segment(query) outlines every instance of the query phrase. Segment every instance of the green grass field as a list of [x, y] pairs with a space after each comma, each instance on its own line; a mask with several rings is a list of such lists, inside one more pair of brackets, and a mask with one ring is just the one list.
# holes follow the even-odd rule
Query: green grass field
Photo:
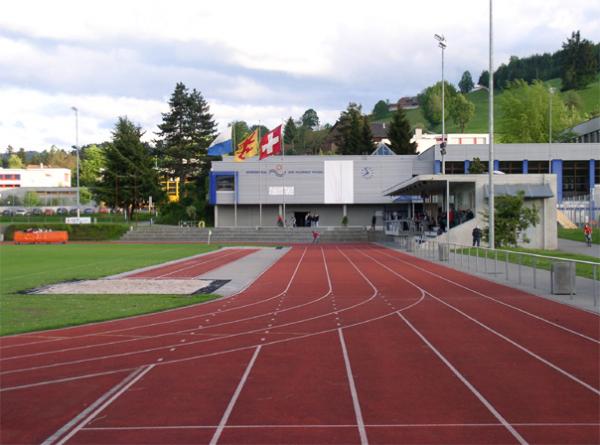
[[[559, 226], [558, 229], [558, 237], [560, 238], [572, 240], [574, 241], [585, 242], [584, 234], [583, 233], [583, 229], [566, 229]], [[597, 227], [592, 234], [592, 244], [600, 244], [600, 231]]]
[[[529, 253], [549, 257], [555, 257], [596, 263], [600, 266], [600, 261], [595, 257], [585, 255], [573, 254], [555, 250], [528, 249], [520, 248], [503, 248], [503, 250], [497, 252], [498, 261], [502, 262], [506, 260], [510, 263], [516, 264], [520, 263], [525, 266], [531, 266], [535, 265], [538, 269], [550, 270], [551, 264], [555, 260], [518, 255], [517, 252]], [[496, 252], [485, 249], [481, 249], [478, 254], [475, 248], [458, 249], [456, 252], [473, 256], [486, 257], [492, 259], [496, 257]], [[576, 266], [576, 275], [587, 278], [593, 278], [593, 270], [594, 266], [590, 264], [584, 264], [578, 263]]]
[[107, 244], [27, 245], [0, 245], [0, 335], [4, 335], [73, 325], [124, 317], [198, 303], [217, 297], [213, 295], [194, 295], [190, 296], [170, 295], [24, 295], [17, 292], [43, 285], [76, 279], [93, 279], [213, 250], [218, 246], [211, 246], [187, 244], [183, 245]]

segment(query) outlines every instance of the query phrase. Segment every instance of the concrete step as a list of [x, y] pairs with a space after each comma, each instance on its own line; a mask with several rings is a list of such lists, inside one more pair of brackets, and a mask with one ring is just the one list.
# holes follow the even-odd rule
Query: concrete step
[[122, 241], [144, 241], [149, 242], [156, 241], [179, 242], [207, 242], [210, 230], [212, 242], [224, 242], [281, 243], [303, 243], [312, 242], [312, 231], [317, 230], [321, 233], [320, 242], [360, 242], [384, 240], [387, 238], [368, 231], [363, 227], [322, 227], [314, 229], [310, 228], [248, 227], [228, 228], [205, 228], [153, 225], [137, 226], [122, 237]]

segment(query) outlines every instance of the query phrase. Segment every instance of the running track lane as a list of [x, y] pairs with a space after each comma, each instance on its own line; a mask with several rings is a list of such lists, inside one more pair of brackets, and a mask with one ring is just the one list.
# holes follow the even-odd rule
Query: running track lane
[[[315, 332], [304, 332], [310, 336], [290, 337], [288, 342], [278, 344], [301, 349], [301, 343], [329, 336], [326, 341], [316, 341], [309, 349], [317, 354], [321, 344], [333, 345], [330, 334], [337, 332], [340, 340], [347, 378], [340, 385], [337, 395], [343, 394], [342, 385], [348, 391], [350, 380], [354, 381], [355, 391], [351, 392], [356, 424], [326, 426], [322, 432], [317, 429], [325, 425], [287, 425], [294, 434], [296, 442], [303, 438], [310, 442], [310, 437], [328, 437], [335, 443], [337, 437], [332, 430], [344, 428], [360, 432], [358, 441], [365, 443], [371, 437], [373, 443], [388, 440], [396, 443], [400, 437], [424, 437], [413, 431], [434, 428], [438, 437], [445, 438], [444, 442], [460, 442], [464, 430], [474, 431], [484, 437], [497, 437], [501, 441], [502, 433], [508, 431], [515, 442], [523, 435], [527, 441], [536, 442], [564, 441], [597, 442], [598, 421], [594, 422], [585, 417], [590, 410], [590, 400], [598, 403], [597, 393], [590, 399], [588, 389], [525, 352], [516, 341], [508, 342], [481, 322], [477, 323], [476, 315], [470, 315], [450, 306], [464, 298], [455, 288], [449, 294], [457, 293], [455, 298], [443, 299], [449, 287], [447, 282], [439, 287], [430, 279], [421, 285], [415, 285], [413, 280], [404, 276], [415, 269], [411, 263], [399, 267], [393, 258], [385, 259], [383, 266], [394, 264], [394, 268], [382, 266], [382, 260], [376, 254], [391, 255], [389, 250], [375, 249], [365, 257], [365, 245], [360, 249], [345, 246], [336, 257], [346, 257], [347, 265], [339, 264], [340, 268], [346, 267], [349, 275], [359, 275], [367, 282], [371, 282], [374, 289], [370, 296], [365, 295], [357, 305], [348, 305], [348, 310], [341, 315], [342, 329], [329, 329], [319, 335]], [[454, 405], [458, 408], [463, 396], [473, 407], [466, 410], [465, 419], [459, 419], [458, 424], [451, 424], [447, 421], [440, 424], [434, 422], [436, 416], [430, 416], [427, 409], [421, 410], [422, 414], [415, 414], [416, 424], [397, 423], [385, 425], [383, 415], [376, 410], [378, 399], [370, 400], [372, 391], [365, 390], [367, 383], [371, 381], [370, 372], [382, 370], [378, 363], [365, 366], [362, 357], [370, 352], [373, 361], [384, 360], [391, 369], [399, 369], [409, 378], [417, 368], [422, 370], [424, 375], [414, 384], [429, 385], [428, 370], [442, 378], [462, 376], [464, 387], [455, 385], [452, 390], [438, 395], [447, 407]], [[232, 357], [230, 364], [239, 376], [240, 368], [245, 366], [244, 378], [240, 379], [235, 389], [223, 390], [238, 396], [230, 399], [219, 423], [206, 424], [193, 430], [210, 430], [222, 425], [220, 439], [224, 440], [230, 432], [247, 428], [246, 440], [277, 437], [262, 425], [245, 426], [233, 423], [237, 414], [235, 401], [244, 404], [243, 415], [257, 403], [247, 396], [254, 386], [241, 385], [242, 381], [251, 384], [261, 366], [261, 357], [267, 359], [270, 349], [277, 350], [277, 343], [270, 342], [262, 346], [245, 348], [247, 356], [234, 358], [234, 352], [220, 357]], [[129, 443], [150, 438], [158, 442], [167, 425], [161, 424], [158, 430], [149, 430], [147, 426], [142, 430], [123, 429], [119, 437]], [[399, 342], [407, 342], [402, 350], [416, 352], [416, 358], [407, 362], [406, 356], [388, 358], [388, 348], [378, 348], [387, 338], [394, 338], [393, 333], [400, 337]], [[330, 307], [323, 306], [323, 311], [330, 311], [343, 301], [344, 279], [336, 278], [333, 267], [331, 273], [333, 293], [330, 297]], [[171, 366], [180, 367], [183, 363], [157, 366], [149, 371], [116, 401], [114, 405], [147, 384], [153, 373]], [[409, 304], [405, 296], [412, 284], [412, 293], [418, 288], [427, 292], [426, 297]], [[401, 408], [384, 402], [381, 406], [386, 413], [403, 413]], [[147, 390], [149, 401], [163, 402], [152, 395], [158, 390], [153, 383]], [[73, 437], [74, 444], [88, 435], [86, 426]], [[285, 382], [273, 379], [273, 395], [280, 386], [285, 391]], [[558, 409], [561, 405], [561, 396], [566, 397], [566, 405], [571, 414]], [[326, 316], [314, 328], [322, 328], [332, 321]], [[173, 425], [168, 431], [182, 433], [188, 429]], [[189, 364], [196, 362], [199, 370], [206, 358], [185, 362]], [[387, 376], [392, 389], [403, 386]], [[565, 351], [565, 357], [571, 356], [571, 360], [582, 359], [569, 351]], [[318, 366], [313, 360], [297, 366], [312, 367]], [[338, 365], [327, 367], [334, 375], [338, 375]], [[509, 422], [509, 428], [497, 428], [502, 421]], [[366, 329], [357, 337], [353, 337], [353, 330]], [[333, 360], [336, 355], [331, 349], [326, 360]], [[300, 369], [300, 373], [311, 375], [312, 370]], [[254, 353], [250, 362], [244, 363], [250, 352]], [[333, 247], [327, 247], [325, 256], [331, 258], [330, 251]], [[484, 413], [494, 415], [492, 421], [486, 419]], [[297, 325], [306, 328], [312, 324], [303, 322]], [[523, 329], [523, 322], [510, 329]], [[491, 388], [488, 372], [495, 379]], [[283, 366], [280, 361], [275, 360], [273, 366]], [[354, 317], [353, 321], [345, 320], [344, 315]], [[424, 394], [428, 392], [426, 387], [418, 387]], [[215, 438], [211, 430], [205, 437]], [[472, 396], [481, 402], [478, 407]], [[311, 431], [317, 431], [317, 436], [311, 436]], [[378, 285], [386, 291], [379, 293]], [[283, 306], [284, 299], [279, 301], [278, 306]], [[296, 299], [301, 298], [301, 294], [294, 294]], [[397, 319], [397, 324], [386, 324]], [[381, 307], [386, 307], [387, 313], [381, 311]], [[425, 355], [420, 349], [424, 349], [429, 352]], [[186, 411], [175, 409], [174, 413]], [[89, 428], [94, 428], [95, 419]], [[591, 406], [591, 417], [595, 413]], [[187, 441], [182, 437], [179, 443]], [[512, 398], [511, 391], [517, 394]], [[573, 393], [582, 395], [577, 398]], [[414, 404], [424, 403], [418, 400]], [[384, 287], [391, 282], [392, 286]]]
[[[20, 432], [27, 437], [37, 437], [33, 442], [40, 442], [52, 432], [53, 424], [46, 424], [37, 422], [38, 416], [30, 404], [21, 403], [24, 393], [27, 400], [37, 400], [36, 406], [44, 410], [44, 406], [55, 403], [54, 388], [61, 388], [69, 384], [65, 382], [44, 386], [35, 386], [1, 394], [3, 419], [1, 424], [11, 426], [20, 424], [22, 419], [31, 419], [34, 423], [23, 430]], [[205, 309], [210, 308], [216, 312], [216, 303], [202, 305], [163, 313], [106, 323], [100, 323], [91, 327], [83, 327], [51, 331], [53, 336], [60, 339], [62, 335], [70, 335], [81, 341], [82, 335], [89, 340], [94, 339], [93, 330], [101, 331], [128, 330], [127, 321], [134, 326], [146, 326], [156, 324], [162, 325], [165, 321], [182, 319], [187, 322], [190, 318], [195, 319], [206, 316]], [[272, 276], [262, 275], [251, 288], [232, 299], [238, 298], [244, 301], [240, 306], [256, 304], [260, 303], [260, 296], [268, 295], [268, 290], [273, 288], [275, 293], [280, 289], [284, 289], [291, 278], [292, 273], [303, 256], [303, 251], [300, 249], [285, 256], [277, 263], [271, 267]], [[74, 415], [79, 411], [76, 407], [89, 405], [92, 401], [85, 391], [79, 390], [69, 394], [69, 399], [75, 406], [72, 411], [65, 405], [65, 416]], [[28, 348], [48, 347], [48, 344], [63, 343], [68, 341], [69, 337], [59, 340], [42, 340], [35, 338], [31, 346], [19, 346], [18, 350], [23, 351]], [[81, 385], [93, 387], [97, 386], [98, 377], [81, 380]], [[7, 378], [2, 378], [2, 385], [3, 390], [11, 385]], [[71, 377], [81, 375], [82, 371], [71, 370]], [[105, 367], [111, 363], [101, 359], [98, 364]], [[17, 382], [25, 385], [37, 382], [34, 380]], [[117, 374], [130, 371], [134, 368], [125, 368]], [[52, 377], [47, 374], [43, 380], [48, 380]], [[32, 336], [26, 336], [30, 342]], [[17, 339], [22, 336], [10, 337]], [[94, 370], [93, 366], [88, 370]]]

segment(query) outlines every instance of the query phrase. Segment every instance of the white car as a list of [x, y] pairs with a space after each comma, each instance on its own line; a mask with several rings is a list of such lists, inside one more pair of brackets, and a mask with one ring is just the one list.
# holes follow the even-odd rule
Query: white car
[[27, 211], [25, 209], [19, 208], [15, 210], [14, 214], [17, 216], [25, 216], [27, 215]]

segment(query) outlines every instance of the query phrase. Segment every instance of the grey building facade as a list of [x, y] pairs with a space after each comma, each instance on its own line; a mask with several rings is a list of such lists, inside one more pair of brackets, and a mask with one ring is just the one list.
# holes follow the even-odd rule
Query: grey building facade
[[[320, 226], [339, 226], [346, 215], [349, 225], [369, 226], [375, 214], [379, 220], [385, 213], [396, 212], [400, 215], [410, 215], [414, 205], [422, 200], [417, 196], [397, 197], [385, 196], [384, 192], [395, 185], [419, 175], [441, 173], [442, 159], [438, 147], [432, 147], [419, 155], [374, 156], [275, 156], [259, 161], [257, 157], [241, 162], [235, 162], [232, 156], [224, 156], [223, 161], [213, 161], [210, 174], [209, 203], [214, 206], [215, 226], [275, 226], [280, 214], [289, 225], [294, 219], [298, 226], [302, 226], [307, 213], [318, 214]], [[596, 184], [600, 184], [600, 143], [574, 143], [570, 144], [496, 144], [494, 170], [515, 174], [550, 173], [557, 176], [557, 203], [570, 196], [585, 194]], [[444, 160], [447, 174], [468, 174], [470, 163], [475, 156], [487, 165], [488, 145], [448, 145]]]

